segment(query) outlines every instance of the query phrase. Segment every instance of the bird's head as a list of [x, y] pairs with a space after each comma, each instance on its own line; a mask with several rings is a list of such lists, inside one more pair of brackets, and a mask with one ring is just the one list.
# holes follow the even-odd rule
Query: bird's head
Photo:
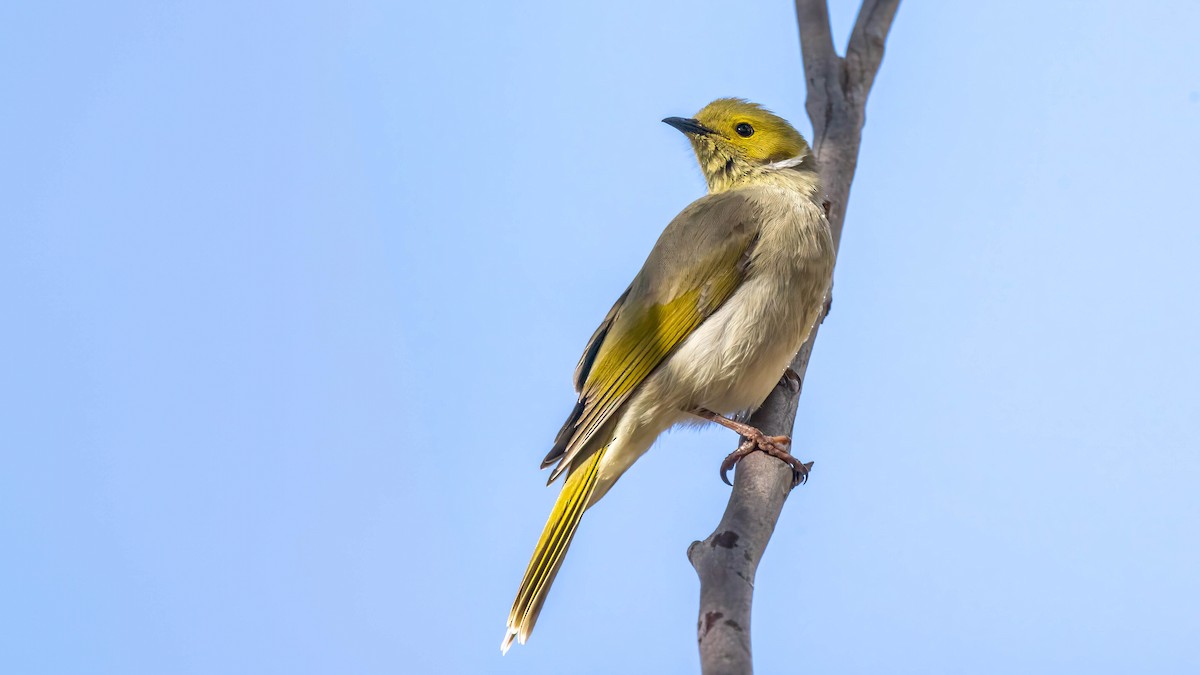
[[786, 121], [757, 104], [738, 98], [721, 98], [707, 105], [692, 118], [669, 117], [662, 121], [686, 134], [691, 142], [702, 170], [711, 190], [715, 192], [727, 188], [740, 179], [754, 174], [772, 165], [798, 163], [811, 153], [809, 146], [802, 136]]

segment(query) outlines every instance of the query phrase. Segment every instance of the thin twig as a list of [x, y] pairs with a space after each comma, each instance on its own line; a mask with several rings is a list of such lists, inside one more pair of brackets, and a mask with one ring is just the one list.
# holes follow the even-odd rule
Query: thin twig
[[857, 100], [864, 104], [872, 86], [882, 60], [887, 37], [900, 1], [865, 0], [860, 10], [847, 47], [846, 61], [848, 69], [854, 73], [858, 91], [854, 92]]

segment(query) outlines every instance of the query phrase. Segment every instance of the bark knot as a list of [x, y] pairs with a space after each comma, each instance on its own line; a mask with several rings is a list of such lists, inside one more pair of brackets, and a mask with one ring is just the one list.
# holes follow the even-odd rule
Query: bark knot
[[724, 548], [731, 549], [736, 546], [740, 536], [736, 532], [730, 531], [725, 531], [714, 535], [711, 542], [711, 546], [715, 548], [715, 547], [719, 546]]
[[699, 635], [699, 639], [702, 640], [712, 628], [724, 615], [722, 612], [714, 611], [710, 611], [705, 613], [702, 627]]

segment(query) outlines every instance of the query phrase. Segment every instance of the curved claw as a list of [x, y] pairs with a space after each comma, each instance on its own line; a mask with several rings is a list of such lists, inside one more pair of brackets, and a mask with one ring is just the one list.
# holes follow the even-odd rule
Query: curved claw
[[789, 462], [793, 470], [793, 482], [792, 487], [794, 488], [799, 485], [806, 483], [810, 472], [815, 462], [801, 463], [793, 458], [793, 462]]
[[727, 476], [727, 472], [737, 464], [742, 458], [758, 449], [758, 444], [753, 440], [747, 439], [734, 451], [729, 454], [723, 461], [721, 465], [720, 474], [723, 481], [728, 485], [733, 487]]

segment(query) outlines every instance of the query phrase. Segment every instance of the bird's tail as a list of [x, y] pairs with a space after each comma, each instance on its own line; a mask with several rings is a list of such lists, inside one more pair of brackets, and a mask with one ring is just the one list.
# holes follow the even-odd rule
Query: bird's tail
[[501, 645], [502, 653], [506, 653], [515, 639], [524, 644], [531, 633], [550, 586], [560, 566], [584, 511], [596, 486], [600, 461], [608, 447], [603, 447], [569, 474], [542, 533], [522, 580], [508, 619], [505, 635]]

